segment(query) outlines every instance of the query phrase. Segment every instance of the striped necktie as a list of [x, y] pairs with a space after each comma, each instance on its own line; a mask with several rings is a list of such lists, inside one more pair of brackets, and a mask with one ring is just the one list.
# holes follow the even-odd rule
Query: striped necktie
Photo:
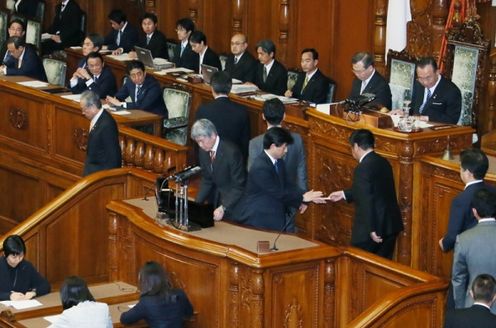
[[427, 89], [427, 95], [424, 102], [422, 104], [419, 109], [419, 113], [422, 114], [427, 103], [430, 99], [432, 95], [430, 89]]
[[302, 92], [303, 92], [307, 85], [309, 80], [308, 77], [308, 75], [306, 75], [301, 91]]

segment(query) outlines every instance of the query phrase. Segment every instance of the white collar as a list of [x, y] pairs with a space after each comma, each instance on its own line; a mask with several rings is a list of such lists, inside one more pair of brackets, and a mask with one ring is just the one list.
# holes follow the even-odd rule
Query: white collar
[[[430, 88], [429, 89], [431, 93], [431, 95], [433, 94], [441, 79], [441, 74], [439, 74], [438, 77], [438, 79], [434, 86]], [[425, 88], [425, 94], [427, 94], [427, 88]]]
[[217, 153], [217, 150], [220, 142], [220, 138], [217, 134], [216, 139], [216, 140], [211, 150], [209, 151], [214, 151], [212, 152]]
[[318, 70], [318, 68], [316, 68], [313, 72], [309, 73], [306, 74], [306, 77], [308, 81], [313, 77]]
[[278, 159], [273, 158], [269, 153], [268, 151], [264, 149], [264, 151], [267, 155], [271, 161], [274, 166], [275, 164], [277, 160]]
[[104, 109], [102, 107], [92, 119], [90, 123], [90, 131], [91, 131], [102, 114]]
[[475, 181], [471, 181], [467, 183], [466, 184], [464, 188], [465, 189], [469, 186], [474, 184], [483, 182], [483, 180], [473, 180]]
[[367, 151], [360, 157], [359, 162], [360, 163], [361, 163], [365, 156], [374, 151], [372, 150], [374, 149], [370, 149]]
[[266, 69], [267, 73], [267, 75], [268, 75], [275, 61], [275, 59], [271, 59], [273, 60], [269, 63], [264, 65]]
[[128, 21], [126, 21], [122, 28], [120, 30], [121, 32], [125, 32], [124, 31], [128, 24]]
[[484, 303], [480, 302], [474, 302], [473, 305], [477, 305], [482, 306], [490, 310], [491, 310], [491, 307]]

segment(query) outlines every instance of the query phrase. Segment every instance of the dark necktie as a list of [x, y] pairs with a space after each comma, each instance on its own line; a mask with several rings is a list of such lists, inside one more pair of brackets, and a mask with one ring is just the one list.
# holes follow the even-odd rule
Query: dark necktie
[[263, 71], [263, 76], [262, 76], [264, 84], [266, 81], [267, 77], [268, 73], [267, 75], [267, 69], [265, 65], [264, 64]]
[[234, 64], [236, 65], [238, 63], [238, 59], [235, 55], [234, 60]]
[[116, 42], [117, 46], [120, 46], [121, 39], [122, 33], [121, 29], [120, 31], [119, 29], [117, 36]]
[[427, 103], [430, 99], [432, 95], [430, 89], [426, 89], [428, 90], [427, 92], [427, 96], [425, 100], [422, 105], [421, 105], [419, 109], [419, 113], [422, 114]]
[[140, 97], [142, 93], [142, 85], [136, 85], [136, 89], [135, 102], [138, 102]]
[[98, 78], [95, 74], [93, 77], [94, 84], [95, 83], [97, 83]]

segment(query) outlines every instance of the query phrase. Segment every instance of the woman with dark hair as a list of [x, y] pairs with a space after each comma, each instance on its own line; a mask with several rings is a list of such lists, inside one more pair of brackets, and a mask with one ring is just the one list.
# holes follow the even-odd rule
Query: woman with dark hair
[[128, 311], [121, 315], [120, 320], [122, 324], [131, 324], [140, 320], [144, 319], [151, 328], [179, 328], [183, 327], [183, 319], [190, 317], [193, 313], [193, 308], [186, 295], [181, 289], [173, 289], [170, 284], [169, 280], [165, 271], [158, 262], [148, 261], [141, 269], [138, 277], [141, 294], [138, 304]]
[[24, 259], [26, 248], [23, 239], [17, 235], [10, 235], [3, 241], [3, 251], [4, 255], [0, 259], [0, 300], [28, 300], [38, 296], [44, 295], [50, 292], [50, 285], [46, 279], [40, 275], [31, 263]]
[[64, 311], [53, 325], [49, 326], [52, 328], [76, 328], [97, 327], [108, 328], [113, 327], [109, 311], [108, 305], [104, 303], [96, 302], [88, 288], [86, 282], [81, 278], [77, 276], [71, 276], [66, 278], [60, 290], [60, 294], [62, 305]]

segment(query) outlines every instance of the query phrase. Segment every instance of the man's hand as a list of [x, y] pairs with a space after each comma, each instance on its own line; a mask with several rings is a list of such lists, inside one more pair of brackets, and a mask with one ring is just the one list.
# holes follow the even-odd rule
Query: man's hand
[[25, 300], [25, 295], [23, 293], [17, 292], [12, 292], [10, 295], [10, 300], [14, 301]]
[[442, 251], [444, 252], [443, 241], [444, 238], [441, 238], [438, 243], [439, 243], [439, 245]]
[[292, 97], [293, 96], [293, 92], [290, 90], [286, 90], [285, 94], [283, 94], [287, 97]]
[[119, 55], [123, 53], [123, 48], [119, 48], [115, 49], [112, 53], [112, 55]]
[[299, 208], [300, 215], [301, 214], [302, 214], [307, 210], [308, 206], [308, 205], [302, 203]]
[[107, 103], [109, 103], [115, 106], [121, 106], [122, 104], [117, 98], [109, 96], [107, 96], [106, 99]]
[[303, 202], [326, 203], [324, 202], [326, 201], [322, 199], [323, 194], [321, 191], [317, 191], [311, 190], [303, 194]]
[[79, 78], [80, 78], [84, 79], [89, 80], [91, 77], [87, 70], [85, 68], [81, 68], [81, 67], [77, 69], [74, 74], [75, 75]]
[[382, 237], [378, 236], [375, 231], [374, 231], [370, 233], [370, 236], [373, 241], [377, 243], [382, 243], [383, 241]]
[[29, 291], [24, 294], [24, 298], [25, 300], [29, 300], [35, 297], [36, 296], [36, 292], [34, 291]]
[[51, 35], [51, 40], [52, 40], [57, 43], [61, 43], [62, 42], [60, 36], [61, 35]]
[[215, 221], [219, 221], [222, 220], [225, 213], [224, 207], [222, 205], [220, 206], [214, 210], [213, 215], [214, 215], [213, 217]]
[[344, 193], [341, 189], [340, 191], [336, 191], [331, 193], [328, 197], [329, 200], [333, 202], [336, 202], [341, 200], [344, 199]]

